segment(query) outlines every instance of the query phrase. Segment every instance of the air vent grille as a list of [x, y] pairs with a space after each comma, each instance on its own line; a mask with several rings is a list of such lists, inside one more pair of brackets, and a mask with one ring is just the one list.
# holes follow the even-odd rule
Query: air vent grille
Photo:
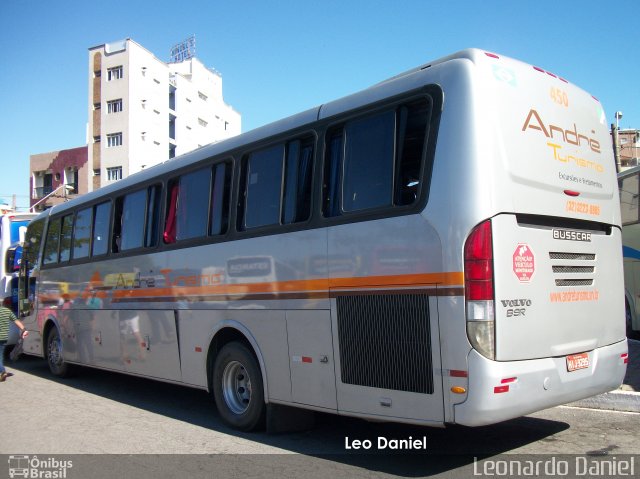
[[340, 296], [336, 298], [337, 304], [341, 373], [342, 383], [378, 388], [432, 394], [434, 389], [430, 335], [428, 296], [418, 294], [368, 295]]

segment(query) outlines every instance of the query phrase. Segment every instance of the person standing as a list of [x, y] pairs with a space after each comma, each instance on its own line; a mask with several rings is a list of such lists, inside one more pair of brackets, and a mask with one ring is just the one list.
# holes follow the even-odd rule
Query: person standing
[[3, 364], [4, 354], [4, 348], [7, 341], [10, 322], [14, 322], [20, 329], [22, 338], [26, 337], [29, 333], [25, 329], [24, 325], [14, 314], [10, 309], [0, 305], [0, 382], [6, 381], [7, 374]]

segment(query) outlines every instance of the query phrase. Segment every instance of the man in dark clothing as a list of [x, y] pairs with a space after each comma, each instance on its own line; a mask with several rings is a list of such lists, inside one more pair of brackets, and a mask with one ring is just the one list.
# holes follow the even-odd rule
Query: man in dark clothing
[[22, 338], [26, 337], [28, 333], [25, 329], [24, 324], [18, 319], [16, 317], [10, 309], [0, 306], [0, 382], [6, 381], [7, 374], [3, 364], [4, 348], [8, 338], [9, 326], [12, 321], [20, 328]]

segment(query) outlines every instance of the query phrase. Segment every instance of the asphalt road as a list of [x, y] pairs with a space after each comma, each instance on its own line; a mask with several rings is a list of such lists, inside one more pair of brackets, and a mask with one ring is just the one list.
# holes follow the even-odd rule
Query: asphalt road
[[[441, 429], [372, 422], [317, 414], [317, 426], [312, 430], [294, 434], [239, 433], [222, 425], [209, 394], [201, 391], [103, 371], [83, 369], [73, 378], [62, 380], [51, 377], [44, 360], [24, 357], [7, 369], [16, 374], [0, 385], [0, 396], [5, 406], [0, 436], [0, 454], [68, 455], [73, 454], [119, 454], [128, 456], [86, 456], [82, 461], [99, 464], [92, 469], [92, 477], [115, 477], [117, 467], [132, 466], [140, 477], [261, 477], [272, 474], [279, 477], [418, 477], [442, 474], [447, 477], [467, 477], [474, 456], [549, 454], [573, 454], [590, 456], [640, 454], [640, 414], [563, 407], [555, 408], [492, 426], [470, 428], [455, 426]], [[424, 439], [426, 450], [415, 451], [410, 455], [377, 449], [378, 439]], [[370, 450], [347, 449], [346, 444], [369, 439], [373, 443]], [[636, 467], [640, 472], [640, 458]]]

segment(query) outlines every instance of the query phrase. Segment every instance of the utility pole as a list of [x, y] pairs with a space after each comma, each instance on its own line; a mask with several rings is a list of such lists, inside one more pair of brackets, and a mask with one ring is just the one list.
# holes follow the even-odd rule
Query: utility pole
[[621, 165], [619, 152], [620, 148], [618, 131], [619, 133], [619, 120], [623, 117], [622, 112], [618, 111], [615, 114], [616, 123], [611, 125], [612, 142], [613, 146], [614, 157], [616, 169], [616, 172], [619, 173], [621, 169]]

